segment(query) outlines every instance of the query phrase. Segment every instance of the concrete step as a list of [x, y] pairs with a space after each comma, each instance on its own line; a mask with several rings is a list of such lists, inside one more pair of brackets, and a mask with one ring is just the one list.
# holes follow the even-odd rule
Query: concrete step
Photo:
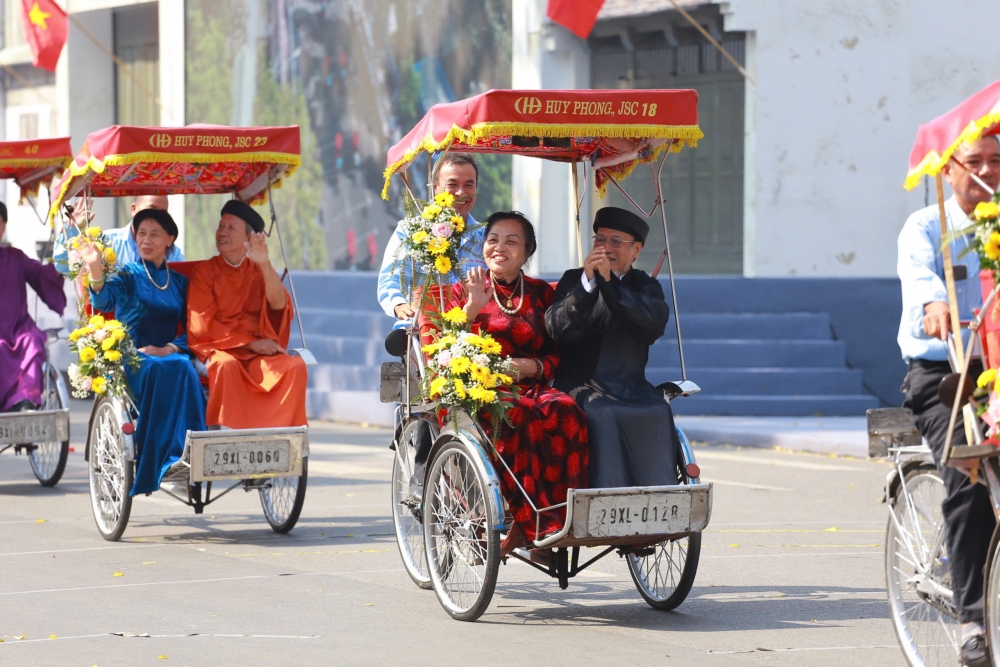
[[331, 308], [345, 310], [356, 310], [377, 313], [382, 312], [377, 300], [377, 274], [372, 272], [328, 271], [293, 271], [292, 275], [299, 308]]
[[[705, 395], [810, 395], [849, 395], [866, 393], [862, 385], [862, 374], [860, 370], [841, 368], [710, 368], [688, 367], [688, 378], [700, 386]], [[677, 381], [682, 377], [679, 367], [646, 368], [646, 378], [655, 385], [669, 381]]]
[[[686, 313], [682, 310], [680, 320], [684, 340], [710, 339], [807, 339], [828, 340], [832, 338], [829, 316], [825, 313]], [[667, 336], [672, 338], [676, 335], [672, 319], [667, 328]]]
[[[309, 349], [320, 364], [344, 364], [377, 367], [384, 361], [389, 361], [393, 359], [385, 352], [384, 341], [379, 339], [358, 337], [308, 335], [307, 342]], [[292, 337], [289, 344], [297, 347], [296, 337]]]
[[[685, 362], [690, 367], [730, 368], [737, 367], [822, 367], [845, 368], [845, 349], [843, 341], [824, 340], [728, 340], [684, 339]], [[650, 348], [648, 367], [680, 366], [676, 340], [661, 339]]]
[[327, 308], [301, 307], [300, 312], [307, 338], [316, 335], [362, 337], [383, 340], [390, 330], [395, 322], [395, 318], [390, 318], [380, 311], [351, 310]]
[[868, 409], [880, 407], [880, 402], [875, 396], [867, 395], [782, 395], [772, 396], [716, 395], [697, 394], [689, 397], [677, 399], [671, 403], [676, 414], [688, 416], [701, 415], [770, 416], [863, 416]]

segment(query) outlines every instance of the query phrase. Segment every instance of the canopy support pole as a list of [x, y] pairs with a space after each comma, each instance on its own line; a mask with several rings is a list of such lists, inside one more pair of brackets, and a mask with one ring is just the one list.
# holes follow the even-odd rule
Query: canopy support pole
[[580, 211], [582, 203], [579, 193], [579, 186], [578, 163], [579, 162], [575, 161], [571, 163], [573, 185], [574, 189], [575, 214], [576, 220], [578, 263], [579, 265], [583, 266], [583, 257], [582, 230], [580, 216]]
[[663, 253], [657, 265], [652, 274], [652, 278], [656, 279], [665, 259], [667, 265], [677, 340], [682, 381], [687, 381], [686, 369], [683, 348], [679, 312], [675, 281], [670, 251], [669, 236], [665, 208], [662, 195], [661, 177], [662, 169], [669, 151], [667, 150], [663, 154], [655, 171], [653, 182], [656, 199], [655, 205], [659, 206], [664, 235], [664, 241], [665, 245]]
[[944, 270], [951, 324], [951, 330], [957, 341], [955, 348], [956, 360], [960, 368], [964, 366], [964, 353], [961, 338], [961, 329], [954, 275], [954, 269], [951, 251], [951, 243], [947, 242], [948, 236], [948, 224], [946, 214], [942, 176], [939, 171], [935, 176], [941, 232], [943, 255]]
[[980, 178], [970, 170], [967, 166], [952, 155], [949, 159], [969, 174], [970, 177], [981, 187], [992, 196], [997, 193], [991, 188]]
[[269, 177], [267, 187], [272, 226], [277, 233], [279, 245], [286, 270], [288, 278], [290, 291], [301, 340], [302, 345], [302, 349], [296, 351], [306, 364], [308, 366], [317, 364], [315, 357], [308, 351], [302, 322], [300, 309], [298, 304], [292, 276], [284, 248], [275, 210], [270, 179]]

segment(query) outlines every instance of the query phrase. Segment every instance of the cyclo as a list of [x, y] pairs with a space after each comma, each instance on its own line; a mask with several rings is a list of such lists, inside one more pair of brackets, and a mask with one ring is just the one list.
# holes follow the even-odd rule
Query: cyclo
[[[254, 128], [195, 125], [177, 128], [115, 126], [90, 134], [84, 147], [61, 181], [49, 216], [56, 217], [71, 197], [120, 197], [148, 195], [229, 193], [248, 204], [270, 201], [270, 192], [301, 163], [299, 126]], [[299, 518], [306, 491], [309, 448], [307, 426], [302, 427], [188, 431], [182, 457], [168, 469], [162, 481], [181, 485], [182, 491], [160, 490], [201, 514], [204, 508], [236, 488], [258, 492], [265, 518], [275, 532], [290, 532]], [[99, 532], [106, 540], [119, 540], [127, 525], [131, 509], [131, 490], [140, 453], [132, 437], [141, 414], [130, 398], [104, 396], [95, 400], [89, 423], [85, 457], [88, 462], [92, 509]], [[171, 267], [189, 276], [199, 262], [171, 263]], [[301, 326], [302, 348], [288, 353], [301, 355], [308, 365], [316, 362], [306, 348]], [[276, 231], [280, 247], [281, 236], [272, 200], [270, 233]], [[213, 483], [235, 482], [213, 497]], [[296, 315], [295, 293], [291, 275], [285, 271]], [[277, 458], [263, 454], [278, 451]]]
[[[498, 475], [506, 466], [473, 414], [442, 415], [438, 405], [421, 397], [419, 386], [426, 365], [418, 325], [392, 331], [386, 339], [386, 351], [402, 360], [382, 364], [380, 397], [383, 402], [398, 403], [393, 441], [392, 510], [398, 547], [408, 576], [421, 588], [433, 588], [442, 606], [454, 619], [473, 621], [485, 612], [495, 590], [500, 562], [500, 535], [512, 526]], [[648, 219], [659, 207], [665, 240], [669, 239], [659, 177], [668, 154], [703, 136], [697, 125], [697, 93], [693, 91], [492, 91], [458, 102], [434, 106], [419, 124], [389, 153], [385, 193], [392, 175], [399, 173], [408, 192], [406, 169], [419, 153], [450, 151], [520, 155], [570, 163], [578, 197], [579, 165], [592, 165], [596, 185], [601, 192], [610, 182], [632, 201], [617, 182], [642, 163], [650, 166], [656, 198], [649, 213], [635, 206]], [[543, 567], [516, 550], [512, 556], [558, 580], [564, 590], [571, 578], [615, 550], [626, 559], [631, 576], [642, 597], [655, 609], [672, 610], [682, 603], [693, 585], [700, 557], [701, 533], [709, 522], [712, 504], [712, 483], [702, 483], [692, 447], [680, 428], [677, 485], [653, 487], [568, 489], [566, 501], [549, 507], [532, 507], [536, 514], [565, 510], [563, 528], [530, 544], [529, 549], [551, 550], [550, 564]], [[548, 124], [533, 101], [542, 97], [609, 111], [603, 124]], [[666, 259], [683, 378], [658, 386], [665, 402], [700, 391], [686, 376], [668, 241], [653, 274], [655, 278]], [[625, 119], [615, 112], [639, 98], [655, 111], [642, 118]], [[583, 547], [603, 547], [597, 555], [580, 563]], [[582, 259], [579, 225], [580, 200], [576, 198], [578, 251]], [[631, 523], [609, 521], [609, 516], [631, 516]]]
[[[47, 336], [46, 357], [43, 368], [42, 404], [39, 410], [0, 414], [0, 453], [13, 447], [16, 453], [26, 453], [34, 475], [43, 486], [52, 487], [61, 479], [68, 457], [70, 436], [69, 393], [62, 375], [49, 359], [48, 346], [59, 338], [60, 328], [45, 330]], [[42, 186], [48, 187], [54, 178], [60, 175], [73, 159], [69, 137], [0, 142], [0, 179], [13, 179], [20, 189], [20, 200], [27, 203], [34, 213], [38, 214], [31, 199], [37, 196]], [[44, 247], [43, 258], [52, 254], [52, 234]], [[36, 321], [38, 298], [36, 294], [35, 305]], [[40, 215], [39, 221], [46, 224]]]

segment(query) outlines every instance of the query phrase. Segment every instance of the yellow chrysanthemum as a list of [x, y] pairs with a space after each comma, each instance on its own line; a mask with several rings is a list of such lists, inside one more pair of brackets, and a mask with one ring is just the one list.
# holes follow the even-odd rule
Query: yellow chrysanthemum
[[447, 334], [439, 339], [439, 342], [443, 349], [443, 347], [451, 346], [457, 342], [457, 338], [451, 334]]
[[488, 354], [500, 354], [502, 350], [501, 344], [490, 337], [485, 338], [481, 349]]
[[111, 332], [111, 336], [117, 343], [124, 339], [125, 335], [124, 331], [120, 329], [116, 329]]
[[93, 361], [96, 357], [96, 350], [90, 347], [86, 347], [79, 351], [80, 362], [87, 363]]
[[489, 390], [477, 385], [475, 385], [469, 388], [468, 393], [473, 399], [482, 404], [490, 403], [495, 401], [497, 395], [495, 391]]
[[439, 255], [435, 261], [435, 267], [440, 274], [446, 274], [450, 272], [452, 268], [452, 264], [450, 259], [443, 255]]
[[421, 230], [419, 230], [412, 235], [411, 240], [415, 243], [420, 244], [426, 242], [429, 237], [428, 232]]
[[117, 255], [113, 248], [107, 247], [104, 251], [104, 255], [105, 261], [109, 264], [114, 264], [117, 259]]
[[81, 281], [82, 284], [84, 289], [89, 289], [90, 282], [90, 278], [88, 273], [84, 273], [82, 276]]
[[430, 253], [434, 255], [441, 255], [449, 249], [450, 243], [446, 238], [437, 237], [427, 243], [427, 248]]
[[121, 359], [121, 352], [114, 350], [105, 351], [103, 355], [106, 360], [110, 362], [115, 362]]
[[973, 214], [976, 220], [981, 222], [995, 219], [1000, 217], [1000, 207], [996, 202], [990, 201], [985, 202], [980, 202], [976, 207]]
[[107, 386], [107, 382], [105, 378], [101, 377], [97, 377], [92, 380], [92, 386], [91, 384], [92, 391], [96, 394], [103, 394], [106, 390]]
[[105, 251], [105, 246], [101, 243], [100, 242], [96, 242], [95, 241], [94, 246], [98, 251], [103, 253], [104, 249]]
[[91, 326], [99, 328], [104, 326], [106, 322], [105, 318], [100, 315], [95, 315], [90, 318], [89, 323]]
[[446, 321], [457, 325], [461, 325], [467, 323], [467, 317], [465, 312], [460, 307], [454, 307], [442, 316]]
[[1000, 233], [992, 232], [984, 244], [983, 251], [987, 258], [992, 261], [1000, 260]]
[[421, 214], [421, 217], [427, 220], [432, 220], [436, 218], [442, 211], [441, 207], [435, 204], [430, 204], [426, 206]]
[[91, 226], [86, 229], [86, 235], [91, 238], [96, 238], [100, 236], [102, 232], [102, 228], [95, 226]]
[[85, 332], [81, 329], [77, 328], [69, 334], [69, 341], [75, 342], [84, 335]]
[[465, 399], [467, 395], [466, 389], [464, 384], [462, 380], [458, 378], [455, 378], [454, 381], [455, 392], [460, 399]]
[[454, 195], [448, 192], [443, 192], [437, 194], [434, 199], [436, 204], [442, 207], [449, 207], [453, 206], [455, 199]]
[[498, 383], [502, 385], [509, 385], [513, 383], [513, 378], [507, 375], [503, 374], [497, 374], [494, 376]]
[[123, 329], [124, 325], [119, 321], [115, 319], [106, 320], [104, 327], [111, 330], [118, 329]]
[[470, 370], [473, 364], [467, 357], [460, 356], [452, 358], [449, 365], [452, 371], [456, 373], [464, 373]]
[[436, 353], [442, 349], [442, 345], [438, 342], [433, 342], [422, 346], [421, 350], [426, 354], [431, 355]]
[[102, 350], [106, 352], [114, 347], [117, 342], [112, 336], [109, 336], [104, 339], [101, 344]]
[[465, 227], [465, 220], [460, 216], [451, 216], [450, 221], [454, 230], [455, 231], [460, 233], [464, 231]]
[[997, 378], [997, 369], [988, 369], [980, 374], [977, 380], [977, 386], [980, 388], [985, 388], [995, 382]]
[[436, 377], [431, 383], [429, 389], [431, 398], [436, 398], [440, 396], [447, 383], [447, 379], [443, 377]]
[[487, 382], [491, 379], [492, 375], [488, 369], [475, 364], [474, 363], [470, 369], [470, 375], [473, 380], [478, 383], [487, 386]]

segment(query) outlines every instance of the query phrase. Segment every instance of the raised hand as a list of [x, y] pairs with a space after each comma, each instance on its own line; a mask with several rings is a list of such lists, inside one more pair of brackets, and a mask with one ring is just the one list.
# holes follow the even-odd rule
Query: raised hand
[[75, 242], [83, 262], [90, 270], [92, 277], [99, 278], [102, 274], [103, 270], [102, 257], [102, 252], [90, 238], [85, 233], [79, 235]]
[[595, 272], [600, 274], [606, 280], [610, 280], [611, 272], [610, 264], [603, 246], [599, 246], [594, 248], [585, 259], [583, 267], [588, 280], [595, 280]]
[[86, 200], [82, 197], [78, 197], [74, 202], [70, 214], [70, 218], [74, 225], [81, 229], [86, 228], [91, 220], [95, 217], [94, 213], [88, 210]]
[[251, 233], [249, 239], [244, 244], [246, 255], [251, 261], [260, 265], [267, 265], [269, 261], [267, 242], [267, 236], [262, 232], [258, 233]]
[[494, 289], [492, 283], [488, 282], [488, 274], [486, 270], [478, 267], [473, 267], [469, 271], [465, 280], [465, 288], [469, 296], [469, 304], [471, 308], [477, 314], [489, 301], [493, 297]]

